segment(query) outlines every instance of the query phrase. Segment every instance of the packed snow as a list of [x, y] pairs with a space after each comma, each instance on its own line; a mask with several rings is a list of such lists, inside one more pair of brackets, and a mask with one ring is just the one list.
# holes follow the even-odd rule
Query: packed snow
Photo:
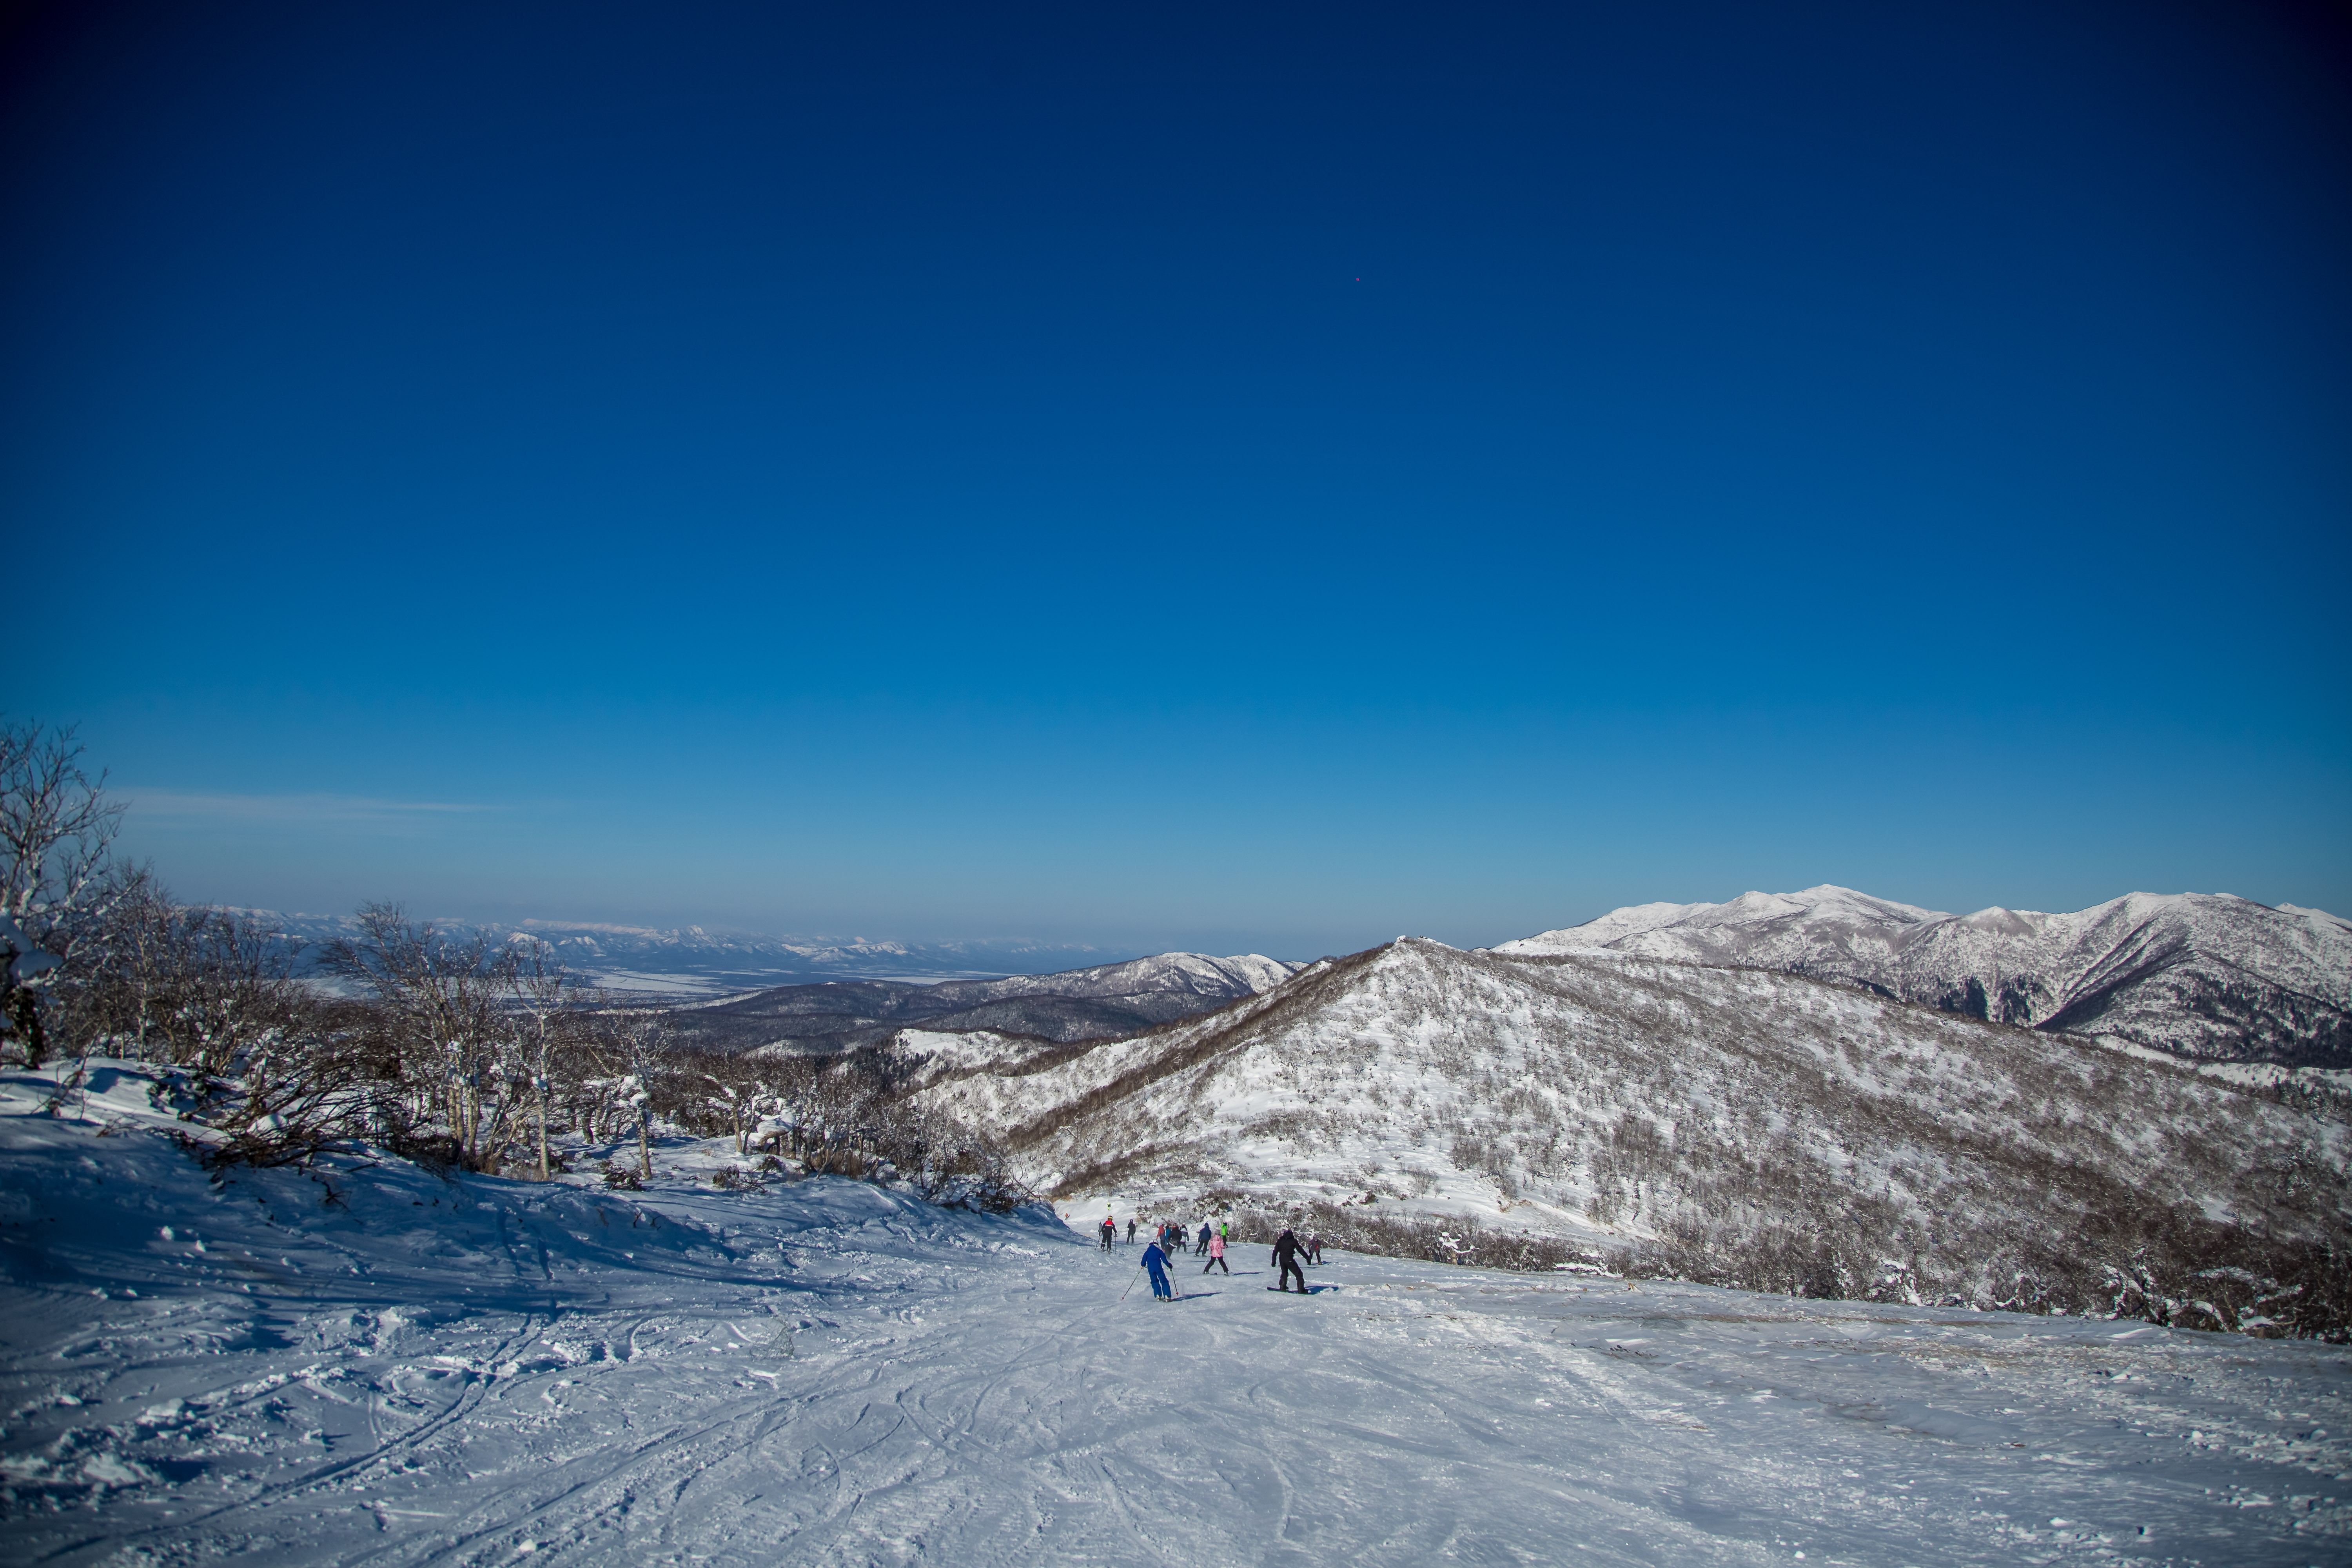
[[1270, 1293], [1263, 1247], [1235, 1247], [1230, 1278], [1178, 1258], [1179, 1302], [1154, 1303], [1127, 1247], [1105, 1256], [1087, 1234], [1093, 1212], [964, 1215], [837, 1177], [722, 1192], [677, 1173], [728, 1163], [730, 1148], [670, 1143], [646, 1192], [437, 1175], [393, 1159], [208, 1175], [176, 1142], [168, 1079], [111, 1062], [72, 1096], [38, 1072], [0, 1078], [0, 1234], [5, 1239], [5, 1542], [13, 1561], [45, 1563], [663, 1562], [976, 1564], [1045, 1563], [2323, 1563], [2352, 1552], [2352, 1352], [2121, 1322], [1822, 1302], [1581, 1276], [1519, 1276], [1334, 1254], [1307, 1298]]

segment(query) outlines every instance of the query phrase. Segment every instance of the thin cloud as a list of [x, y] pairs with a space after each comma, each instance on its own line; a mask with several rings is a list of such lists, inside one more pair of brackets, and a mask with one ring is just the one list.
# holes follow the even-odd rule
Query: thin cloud
[[488, 805], [442, 802], [415, 802], [319, 794], [273, 795], [203, 794], [122, 787], [118, 795], [137, 816], [152, 819], [211, 822], [264, 822], [378, 823], [426, 821], [440, 816], [495, 812], [505, 808]]

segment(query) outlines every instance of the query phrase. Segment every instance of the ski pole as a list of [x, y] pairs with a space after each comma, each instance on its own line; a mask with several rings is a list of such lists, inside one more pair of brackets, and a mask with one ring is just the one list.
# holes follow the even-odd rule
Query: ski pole
[[1130, 1292], [1134, 1282], [1133, 1277], [1130, 1277], [1129, 1286], [1122, 1292], [1119, 1301], [1123, 1303], [1127, 1294]]

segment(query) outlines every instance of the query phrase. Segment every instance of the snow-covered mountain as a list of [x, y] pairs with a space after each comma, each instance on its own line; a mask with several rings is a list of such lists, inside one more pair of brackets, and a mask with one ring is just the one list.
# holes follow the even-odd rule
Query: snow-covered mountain
[[2263, 905], [2229, 895], [2133, 893], [2076, 912], [2055, 914], [1993, 908], [1958, 918], [1827, 885], [1789, 894], [1746, 893], [1724, 904], [1653, 904], [1620, 909], [1590, 922], [1501, 944], [1496, 952], [1534, 955], [1609, 951], [1703, 963], [1755, 966], [1864, 986], [1889, 996], [2037, 1029], [2103, 1036], [2192, 1058], [2352, 1068], [2352, 922], [2314, 909]]
[[[930, 944], [751, 934], [689, 926], [667, 929], [531, 919], [518, 922], [435, 921], [436, 927], [463, 941], [485, 933], [497, 942], [532, 940], [547, 943], [572, 971], [613, 991], [645, 998], [699, 999], [784, 984], [837, 979], [928, 982], [1034, 973], [1105, 958], [1103, 950], [1083, 945], [1003, 942], [975, 942]], [[305, 945], [305, 962], [314, 964], [319, 948], [331, 940], [358, 933], [352, 918], [247, 910]]]
[[2044, 1249], [2119, 1236], [2169, 1212], [2256, 1226], [2275, 1237], [2341, 1237], [2352, 1214], [2352, 1133], [2341, 1109], [2235, 1086], [2190, 1068], [1765, 970], [1700, 967], [1610, 952], [1559, 957], [1461, 952], [1430, 941], [1403, 941], [1346, 959], [1317, 963], [1275, 991], [1135, 1037], [1077, 1047], [908, 1033], [898, 1043], [930, 1101], [1007, 1136], [1033, 1181], [1082, 1203], [1113, 1195], [1146, 1206], [1223, 1192], [1280, 1205], [1316, 1201], [1475, 1216], [1504, 1227], [1591, 1238], [1664, 1237], [1734, 1250], [1769, 1234], [1824, 1236], [1965, 1289]]
[[1302, 966], [1254, 954], [1226, 957], [1177, 952], [1049, 974], [918, 984], [861, 981], [782, 986], [721, 1004], [680, 1009], [672, 1017], [683, 1040], [704, 1048], [740, 1050], [765, 1047], [826, 1054], [881, 1043], [909, 1024], [935, 1031], [982, 1030], [1065, 1042], [1117, 1037], [1201, 1013], [1275, 987]]

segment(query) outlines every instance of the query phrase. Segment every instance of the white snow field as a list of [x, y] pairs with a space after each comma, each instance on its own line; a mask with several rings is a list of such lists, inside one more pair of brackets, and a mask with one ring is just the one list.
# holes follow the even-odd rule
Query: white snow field
[[1178, 1258], [1181, 1301], [1154, 1303], [1128, 1249], [1108, 1258], [1043, 1209], [996, 1218], [936, 1209], [885, 1188], [831, 1178], [736, 1193], [661, 1177], [643, 1194], [433, 1174], [401, 1163], [231, 1173], [217, 1183], [172, 1141], [142, 1072], [99, 1063], [88, 1096], [48, 1114], [46, 1075], [0, 1077], [0, 1347], [6, 1395], [0, 1550], [10, 1563], [2341, 1563], [2352, 1555], [2352, 1350], [2104, 1321], [1812, 1301], [1595, 1278], [1518, 1276], [1349, 1256], [1314, 1271], [1312, 1298], [1270, 1294], [1264, 1248], [1237, 1246], [1230, 1279]]

